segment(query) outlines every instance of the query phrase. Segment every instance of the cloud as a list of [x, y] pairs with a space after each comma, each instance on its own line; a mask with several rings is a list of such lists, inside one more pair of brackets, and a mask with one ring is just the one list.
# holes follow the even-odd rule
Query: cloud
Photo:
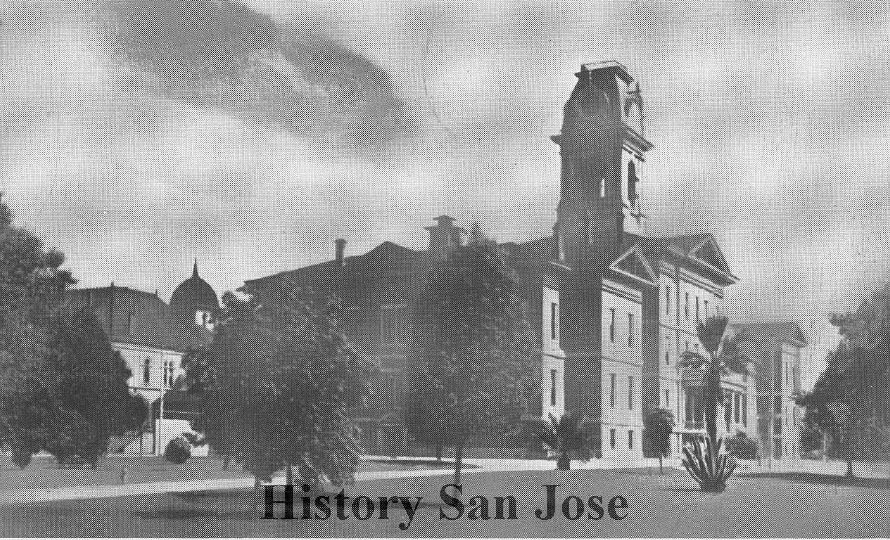
[[642, 0], [590, 9], [587, 2], [430, 2], [233, 0], [82, 2], [23, 1], [0, 4], [0, 182], [20, 219], [65, 251], [82, 284], [97, 285], [111, 281], [169, 294], [199, 256], [202, 273], [221, 292], [250, 278], [330, 258], [333, 237], [346, 236], [350, 253], [359, 253], [386, 239], [422, 249], [429, 217], [448, 212], [464, 222], [479, 220], [497, 239], [520, 241], [550, 234], [558, 201], [559, 159], [548, 136], [559, 131], [562, 109], [580, 62], [614, 58], [624, 62], [641, 83], [646, 105], [647, 135], [656, 145], [640, 172], [650, 234], [714, 231], [741, 283], [727, 290], [727, 309], [735, 320], [794, 318], [823, 337], [831, 332], [820, 327], [829, 312], [854, 308], [865, 289], [887, 278], [890, 167], [885, 159], [890, 79], [888, 6], [880, 2], [835, 3], [685, 2]]

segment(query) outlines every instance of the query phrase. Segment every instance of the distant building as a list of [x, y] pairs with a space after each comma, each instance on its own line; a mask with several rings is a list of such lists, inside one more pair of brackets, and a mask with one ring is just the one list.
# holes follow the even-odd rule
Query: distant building
[[[518, 272], [539, 338], [541, 379], [532, 411], [537, 417], [572, 411], [584, 417], [587, 434], [597, 454], [611, 459], [634, 460], [642, 457], [643, 411], [660, 406], [674, 412], [678, 423], [675, 438], [676, 451], [687, 436], [704, 432], [700, 374], [679, 369], [678, 361], [684, 350], [702, 350], [696, 334], [696, 323], [720, 310], [725, 288], [737, 281], [714, 238], [708, 233], [659, 238], [645, 237], [633, 226], [644, 218], [639, 199], [646, 152], [654, 146], [645, 138], [641, 89], [620, 63], [583, 64], [577, 83], [564, 108], [562, 132], [551, 139], [561, 147], [561, 194], [553, 236], [527, 242], [502, 244]], [[319, 292], [340, 292], [348, 315], [344, 325], [359, 350], [377, 362], [383, 373], [370, 400], [358, 414], [370, 451], [381, 451], [388, 445], [404, 445], [405, 370], [411, 359], [412, 299], [422, 293], [426, 272], [462, 242], [463, 231], [450, 216], [438, 216], [429, 230], [429, 248], [417, 251], [386, 241], [363, 255], [345, 257], [345, 240], [337, 239], [331, 261], [248, 281], [252, 284], [271, 284], [286, 277]], [[755, 384], [747, 376], [731, 375], [722, 381], [731, 408], [724, 431], [756, 432]]]
[[174, 291], [169, 306], [157, 294], [112, 284], [106, 287], [76, 289], [69, 292], [69, 299], [73, 306], [89, 306], [96, 315], [112, 345], [122, 356], [131, 372], [128, 384], [131, 390], [145, 398], [151, 409], [151, 418], [147, 421], [142, 438], [136, 432], [120, 444], [129, 452], [162, 452], [168, 440], [180, 434], [193, 416], [193, 409], [187, 406], [189, 400], [185, 393], [177, 389], [177, 380], [183, 374], [182, 359], [188, 348], [204, 344], [211, 335], [213, 314], [219, 305], [212, 287], [199, 277], [196, 261], [191, 277], [181, 283]]
[[733, 325], [732, 331], [743, 337], [747, 345], [745, 350], [755, 363], [754, 371], [756, 382], [758, 433], [761, 457], [769, 459], [800, 458], [800, 433], [803, 409], [796, 404], [795, 398], [801, 391], [801, 367], [802, 351], [808, 344], [806, 336], [795, 322], [765, 322]]

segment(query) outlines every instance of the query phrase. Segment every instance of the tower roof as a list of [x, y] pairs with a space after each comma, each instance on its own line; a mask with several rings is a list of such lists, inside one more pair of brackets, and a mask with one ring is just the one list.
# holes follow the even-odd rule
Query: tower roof
[[199, 276], [197, 262], [195, 260], [192, 276], [181, 283], [174, 291], [171, 296], [170, 302], [170, 306], [175, 313], [188, 313], [190, 314], [199, 309], [214, 310], [219, 308], [218, 298], [213, 288], [204, 280]]

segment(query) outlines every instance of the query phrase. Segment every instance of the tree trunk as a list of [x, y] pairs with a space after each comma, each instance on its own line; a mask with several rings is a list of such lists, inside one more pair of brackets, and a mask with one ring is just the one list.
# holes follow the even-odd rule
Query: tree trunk
[[706, 432], [711, 444], [712, 448], [716, 449], [717, 437], [717, 412], [718, 396], [721, 391], [719, 366], [715, 354], [712, 354], [708, 370], [704, 399]]
[[254, 496], [254, 502], [255, 508], [262, 508], [264, 504], [263, 494], [261, 487], [261, 481], [258, 476], [254, 476], [254, 490], [253, 488]]
[[563, 452], [558, 459], [557, 464], [557, 470], [570, 470], [570, 458], [567, 452]]
[[228, 471], [230, 463], [230, 456], [228, 455], [224, 455], [223, 458], [223, 470]]
[[436, 443], [435, 448], [435, 453], [437, 463], [442, 461], [443, 447], [443, 446], [440, 440], [439, 442]]
[[463, 443], [457, 443], [455, 450], [455, 463], [454, 484], [460, 485], [461, 481], [462, 453], [463, 455]]
[[659, 455], [659, 468], [660, 474], [664, 475], [663, 474], [663, 459], [662, 455]]
[[293, 485], [293, 469], [291, 464], [287, 464], [286, 467], [286, 484], [289, 485]]

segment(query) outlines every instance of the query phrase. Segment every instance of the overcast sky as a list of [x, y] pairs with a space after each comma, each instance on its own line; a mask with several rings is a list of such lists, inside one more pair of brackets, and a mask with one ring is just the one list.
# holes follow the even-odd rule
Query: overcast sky
[[21, 222], [64, 251], [82, 287], [114, 283], [154, 291], [166, 299], [197, 257], [202, 275], [221, 293], [249, 279], [331, 258], [336, 236], [348, 239], [347, 254], [361, 253], [386, 239], [421, 250], [431, 217], [447, 212], [465, 224], [476, 220], [499, 241], [522, 241], [550, 234], [558, 198], [558, 153], [548, 136], [559, 131], [562, 110], [580, 63], [613, 58], [626, 64], [643, 89], [648, 138], [656, 144], [642, 172], [642, 198], [651, 234], [711, 231], [741, 282], [727, 290], [727, 311], [735, 321], [795, 319], [816, 343], [814, 354], [820, 359], [831, 337], [826, 314], [854, 308], [870, 285], [888, 280], [890, 200], [888, 105], [890, 101], [890, 19], [886, 2], [580, 2], [476, 2], [309, 1], [158, 0], [151, 2], [7, 1], [0, 9], [0, 183]]

